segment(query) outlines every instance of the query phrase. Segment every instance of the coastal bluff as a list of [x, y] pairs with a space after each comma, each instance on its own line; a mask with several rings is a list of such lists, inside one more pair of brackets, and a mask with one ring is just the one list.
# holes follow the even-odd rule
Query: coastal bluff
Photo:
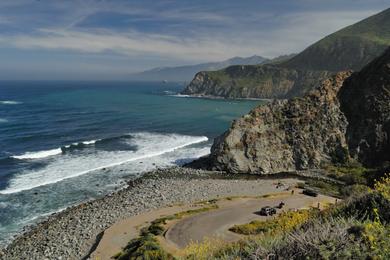
[[373, 61], [357, 73], [345, 72], [340, 72], [324, 81], [316, 88], [301, 98], [295, 98], [288, 100], [277, 100], [271, 103], [254, 108], [250, 113], [233, 122], [230, 128], [222, 135], [214, 140], [210, 155], [193, 163], [193, 165], [236, 173], [266, 174], [318, 168], [327, 163], [343, 163], [353, 159], [371, 167], [380, 166], [390, 160], [390, 47], [383, 55]]
[[332, 73], [325, 71], [317, 71], [299, 70], [288, 68], [282, 68], [278, 66], [270, 64], [264, 65], [243, 65], [231, 66], [219, 71], [203, 71], [196, 74], [194, 78], [186, 88], [180, 93], [186, 95], [205, 97], [221, 97], [229, 99], [244, 98], [282, 98], [302, 95], [317, 85], [323, 79], [328, 77]]

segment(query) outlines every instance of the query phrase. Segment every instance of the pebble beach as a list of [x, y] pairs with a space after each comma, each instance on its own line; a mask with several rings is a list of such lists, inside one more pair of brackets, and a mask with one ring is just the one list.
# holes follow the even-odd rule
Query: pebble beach
[[[105, 229], [120, 220], [159, 208], [177, 204], [234, 196], [257, 196], [277, 192], [274, 185], [275, 179], [269, 179], [234, 177], [218, 172], [205, 171], [179, 167], [159, 169], [145, 174], [140, 178], [128, 182], [126, 187], [99, 199], [87, 202], [68, 208], [63, 211], [50, 215], [18, 236], [6, 247], [0, 250], [0, 259], [89, 259], [89, 255], [92, 253]], [[294, 185], [298, 180], [294, 178], [286, 178], [282, 181], [287, 185]]]

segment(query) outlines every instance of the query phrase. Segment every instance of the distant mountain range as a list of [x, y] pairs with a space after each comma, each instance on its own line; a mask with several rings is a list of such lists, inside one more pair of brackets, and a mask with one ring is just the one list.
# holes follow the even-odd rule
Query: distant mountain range
[[171, 81], [191, 81], [195, 74], [200, 71], [210, 71], [217, 70], [233, 65], [244, 65], [242, 64], [251, 65], [262, 64], [270, 60], [260, 56], [255, 55], [250, 57], [236, 57], [226, 60], [219, 62], [215, 62], [205, 63], [193, 65], [189, 65], [174, 67], [166, 67], [156, 68], [142, 72], [133, 74], [132, 73], [131, 78], [136, 80], [155, 81], [160, 81], [164, 80]]
[[192, 82], [184, 89], [183, 94], [198, 96], [215, 96], [227, 98], [285, 98], [303, 95], [320, 81], [332, 73], [343, 70], [358, 70], [375, 58], [383, 53], [390, 44], [390, 8], [336, 32], [315, 43], [300, 53], [289, 59], [270, 64], [239, 66], [233, 66], [220, 70], [209, 72], [200, 72], [196, 74]]

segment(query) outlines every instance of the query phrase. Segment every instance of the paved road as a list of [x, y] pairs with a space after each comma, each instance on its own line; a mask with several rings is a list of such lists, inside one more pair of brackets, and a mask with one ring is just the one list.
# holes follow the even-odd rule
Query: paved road
[[318, 202], [325, 203], [334, 203], [335, 199], [331, 197], [319, 195], [318, 197], [311, 197], [301, 194], [285, 195], [277, 197], [265, 198], [242, 198], [224, 202], [226, 204], [220, 205], [220, 209], [210, 211], [189, 217], [182, 220], [174, 225], [166, 232], [165, 237], [167, 242], [179, 248], [183, 248], [192, 241], [200, 242], [207, 237], [216, 237], [231, 242], [239, 240], [240, 236], [228, 230], [231, 226], [238, 224], [244, 224], [254, 220], [264, 220], [271, 217], [260, 216], [256, 213], [264, 206], [276, 206], [282, 201], [286, 203], [284, 210], [291, 209], [295, 209], [312, 206], [317, 207]]

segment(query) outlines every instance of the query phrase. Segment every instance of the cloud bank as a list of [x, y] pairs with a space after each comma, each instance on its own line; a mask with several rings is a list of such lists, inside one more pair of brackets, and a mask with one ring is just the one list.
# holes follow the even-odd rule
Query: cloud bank
[[[114, 66], [115, 62], [106, 63], [107, 57], [118, 60], [122, 71], [126, 68], [129, 72], [162, 65], [175, 65], [208, 61], [217, 61], [236, 56], [262, 55], [269, 58], [280, 55], [299, 52], [312, 43], [333, 32], [382, 10], [385, 3], [380, 0], [373, 0], [369, 6], [360, 1], [330, 1], [326, 6], [320, 1], [299, 0], [295, 1], [247, 1], [243, 2], [231, 1], [212, 2], [208, 1], [176, 1], [172, 0], [150, 1], [95, 1], [91, 0], [79, 1], [51, 1], [5, 0], [0, 3], [0, 52], [15, 52], [14, 59], [9, 62], [17, 67], [17, 62], [24, 62], [16, 53], [35, 53], [41, 51], [42, 55], [35, 60], [38, 66], [50, 68], [55, 56], [63, 69], [67, 64], [73, 68], [77, 63], [88, 64], [88, 59], [95, 68], [100, 56], [101, 67]], [[6, 67], [5, 61], [0, 61], [0, 68]]]

